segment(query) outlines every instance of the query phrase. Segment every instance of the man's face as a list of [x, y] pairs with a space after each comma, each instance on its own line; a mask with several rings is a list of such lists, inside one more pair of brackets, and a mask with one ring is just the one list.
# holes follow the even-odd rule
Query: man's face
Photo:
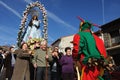
[[41, 49], [46, 50], [47, 45], [45, 44], [41, 44]]

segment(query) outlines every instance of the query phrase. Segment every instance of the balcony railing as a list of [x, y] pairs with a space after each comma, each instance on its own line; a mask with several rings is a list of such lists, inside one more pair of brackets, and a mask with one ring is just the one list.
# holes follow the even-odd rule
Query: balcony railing
[[118, 37], [111, 38], [110, 40], [105, 41], [105, 45], [107, 48], [110, 47], [116, 46], [120, 44], [120, 36], [116, 36]]
[[112, 46], [117, 45], [120, 43], [120, 36], [116, 36], [118, 37], [115, 37], [111, 39], [112, 45]]

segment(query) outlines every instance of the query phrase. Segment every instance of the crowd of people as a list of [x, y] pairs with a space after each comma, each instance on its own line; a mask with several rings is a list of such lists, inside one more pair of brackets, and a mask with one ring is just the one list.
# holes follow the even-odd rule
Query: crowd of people
[[[14, 51], [14, 47], [10, 47], [7, 49], [3, 49], [5, 48], [0, 47], [0, 80], [77, 80], [75, 66], [76, 64], [77, 66], [79, 65], [75, 63], [77, 62], [75, 56], [77, 55], [74, 53], [72, 54], [76, 48], [73, 49], [73, 52], [72, 49], [70, 47], [66, 47], [65, 49], [65, 53], [59, 52], [59, 48], [57, 46], [52, 49], [47, 48], [47, 42], [45, 40], [41, 42], [36, 42], [35, 46], [35, 50], [33, 51], [32, 51], [28, 48], [28, 44], [26, 43], [22, 43], [21, 47], [19, 49], [15, 50]], [[92, 69], [92, 67], [88, 69]], [[88, 73], [85, 74], [89, 74], [89, 71]], [[84, 80], [86, 78], [82, 79]], [[90, 73], [93, 74], [95, 73]]]
[[0, 48], [0, 80], [5, 80], [5, 78], [8, 78], [8, 80], [11, 80], [12, 75], [15, 63], [16, 59], [15, 61], [16, 56], [13, 54], [13, 47], [7, 48], [9, 47], [2, 48], [1, 46]]
[[14, 47], [10, 47], [8, 51], [7, 49], [5, 52], [4, 48], [1, 47], [0, 50], [0, 80], [46, 80], [47, 77], [47, 80], [74, 80], [74, 68], [73, 64], [72, 51], [70, 47], [66, 47], [65, 50], [64, 56], [62, 52], [59, 52], [59, 48], [57, 46], [52, 49], [52, 50], [47, 48], [47, 44], [46, 41], [41, 41], [43, 42], [36, 43], [35, 46], [34, 54], [33, 55], [33, 51], [29, 50], [27, 43], [22, 43], [21, 47], [19, 49], [15, 50], [14, 51]]

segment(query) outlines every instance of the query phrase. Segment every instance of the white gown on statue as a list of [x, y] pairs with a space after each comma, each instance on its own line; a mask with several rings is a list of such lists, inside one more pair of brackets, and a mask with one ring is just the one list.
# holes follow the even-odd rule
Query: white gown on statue
[[34, 20], [33, 21], [33, 25], [32, 26], [28, 26], [26, 33], [23, 39], [24, 42], [26, 42], [30, 39], [37, 38], [41, 38], [41, 30], [38, 28], [35, 27], [40, 25], [40, 21]]

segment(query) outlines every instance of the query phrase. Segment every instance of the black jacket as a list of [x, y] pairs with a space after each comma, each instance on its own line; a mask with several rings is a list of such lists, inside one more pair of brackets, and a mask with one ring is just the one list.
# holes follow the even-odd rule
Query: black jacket
[[55, 62], [56, 62], [57, 66], [56, 64], [57, 69], [57, 73], [60, 73], [61, 71], [61, 65], [59, 63], [59, 59], [56, 57], [52, 57], [53, 59], [51, 63], [50, 61], [50, 69], [52, 72], [52, 68]]
[[2, 54], [0, 52], [0, 72], [4, 63], [3, 61], [4, 61]]

